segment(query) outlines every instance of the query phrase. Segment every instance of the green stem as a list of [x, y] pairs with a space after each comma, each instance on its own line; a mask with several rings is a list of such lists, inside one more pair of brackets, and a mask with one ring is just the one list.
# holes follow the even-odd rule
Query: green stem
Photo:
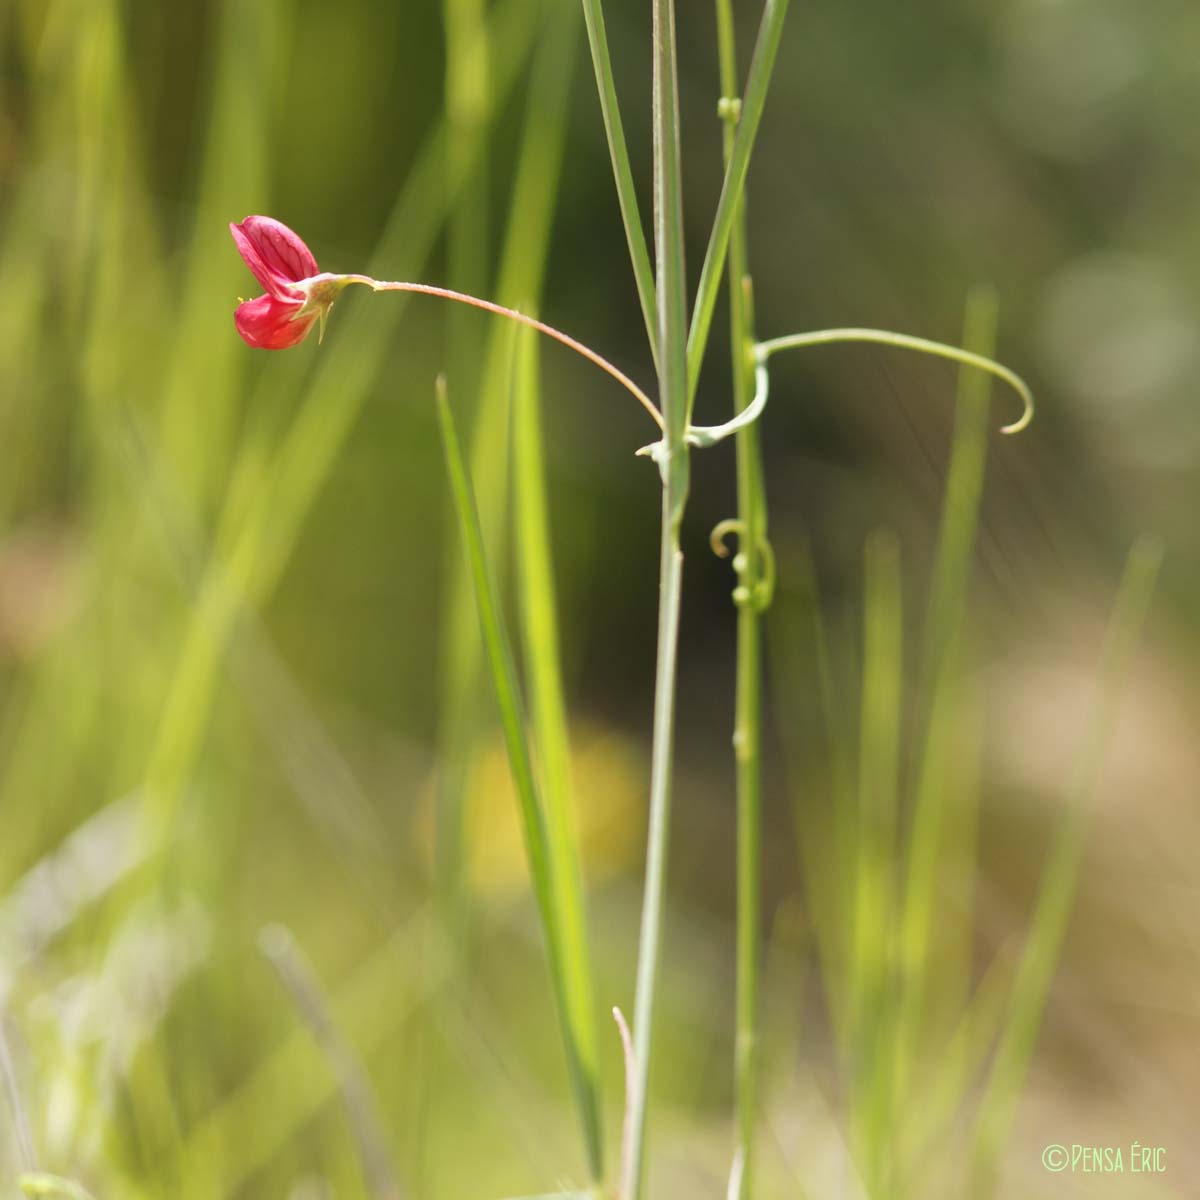
[[[747, 549], [753, 544], [748, 535], [740, 551], [746, 563], [740, 586], [749, 594], [738, 608], [734, 746], [737, 794], [737, 929], [735, 1078], [738, 1143], [742, 1163], [739, 1200], [751, 1195], [752, 1159], [758, 1037], [758, 976], [760, 956], [761, 756], [760, 705], [761, 616], [755, 598], [759, 581], [758, 554]], [[758, 444], [743, 451], [740, 442], [755, 435], [750, 430], [738, 437], [739, 510], [747, 532], [764, 523], [757, 500], [752, 498], [754, 467], [747, 464], [758, 461]]]
[[658, 372], [664, 427], [661, 453], [656, 456], [662, 479], [660, 590], [647, 864], [639, 945], [634, 1028], [634, 1077], [627, 1128], [629, 1132], [619, 1194], [623, 1200], [639, 1200], [642, 1186], [646, 1115], [668, 847], [678, 634], [683, 562], [679, 544], [679, 533], [688, 494], [686, 306], [674, 0], [653, 0], [654, 78], [653, 83], [655, 238], [657, 306]]
[[627, 1122], [628, 1135], [619, 1196], [622, 1200], [639, 1200], [642, 1184], [651, 1043], [665, 885], [670, 812], [676, 669], [683, 558], [672, 525], [670, 492], [663, 489], [663, 533], [660, 560], [660, 600], [651, 775], [650, 812], [635, 1004], [634, 1071]]
[[[761, 856], [761, 615], [762, 549], [767, 535], [758, 430], [752, 424], [736, 433], [739, 550], [737, 648], [734, 732], [737, 796], [737, 909], [735, 1103], [737, 1136], [735, 1161], [738, 1165], [730, 1184], [730, 1200], [746, 1200], [752, 1193], [753, 1150], [757, 1068], [759, 963], [761, 956], [760, 860]], [[744, 192], [734, 209], [728, 252], [728, 278], [734, 414], [744, 413], [754, 397], [756, 364]], [[724, 155], [727, 170], [732, 162], [736, 139], [738, 85], [732, 0], [716, 0]]]

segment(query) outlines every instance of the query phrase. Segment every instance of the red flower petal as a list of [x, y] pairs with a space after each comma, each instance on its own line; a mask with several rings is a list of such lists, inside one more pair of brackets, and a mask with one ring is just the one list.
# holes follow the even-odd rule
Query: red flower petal
[[281, 298], [271, 295], [263, 295], [239, 305], [234, 314], [237, 331], [246, 343], [252, 347], [271, 350], [287, 349], [300, 343], [307, 335], [317, 318], [317, 313], [298, 319], [294, 316], [302, 306], [302, 302], [291, 297]]
[[230, 224], [230, 230], [240, 254], [257, 279], [268, 293], [283, 299], [297, 294], [289, 285], [317, 274], [319, 270], [315, 258], [300, 237], [286, 226], [272, 218], [251, 215], [240, 224]]

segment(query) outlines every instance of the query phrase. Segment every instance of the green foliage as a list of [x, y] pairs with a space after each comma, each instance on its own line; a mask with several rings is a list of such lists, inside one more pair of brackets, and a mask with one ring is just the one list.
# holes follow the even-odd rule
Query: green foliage
[[[800, 552], [788, 566], [803, 581], [779, 613], [786, 689], [815, 677], [828, 741], [831, 786], [822, 804], [797, 796], [797, 829], [842, 1064], [850, 1084], [848, 1114], [855, 1140], [853, 1153], [868, 1196], [917, 1195], [934, 1186], [993, 1195], [998, 1160], [1029, 1063], [1076, 888], [1092, 792], [1157, 572], [1161, 549], [1142, 538], [1131, 553], [1101, 658], [1096, 695], [1073, 777], [1071, 799], [1042, 872], [1039, 897], [1015, 976], [1006, 971], [1000, 955], [974, 987], [973, 893], [980, 805], [979, 719], [966, 668], [971, 640], [966, 601], [983, 488], [988, 408], [987, 376], [965, 365], [960, 375], [955, 430], [918, 669], [905, 670], [900, 551], [892, 535], [872, 534], [866, 547], [858, 763], [850, 766], [849, 735], [832, 679], [833, 651], [807, 558]], [[968, 305], [964, 340], [979, 355], [991, 352], [996, 320], [994, 296], [980, 290]], [[915, 719], [911, 805], [901, 803], [903, 730]], [[919, 677], [916, 706], [905, 705], [906, 677]], [[954, 1146], [954, 1128], [971, 1129], [967, 1154]]]
[[[1169, 269], [1191, 258], [1186, 114], [1196, 109], [1185, 12], [1167, 46], [1137, 6], [1027, 6], [936, 22], [877, 0], [811, 9], [785, 41], [785, 0], [765, 2], [740, 107], [715, 117], [707, 14], [688, 10], [679, 66], [659, 0], [658, 112], [634, 103], [651, 73], [643, 21], [583, 0], [602, 120], [581, 66], [580, 8], [538, 0], [132, 5], [113, 0], [13, 0], [0, 15], [0, 813], [0, 1006], [15, 1050], [11, 1089], [31, 1136], [0, 1139], [10, 1183], [42, 1197], [375, 1196], [600, 1196], [623, 1113], [618, 1041], [595, 1008], [632, 999], [646, 758], [653, 758], [652, 880], [635, 1025], [649, 1195], [717, 1194], [732, 1172], [742, 1198], [826, 1194], [815, 1165], [844, 1140], [875, 1195], [931, 1195], [961, 1149], [973, 1196], [996, 1190], [1035, 1066], [1067, 1087], [1074, 1068], [1038, 1045], [1077, 892], [1090, 884], [1084, 842], [1158, 558], [1140, 541], [1124, 577], [1083, 739], [983, 716], [997, 672], [1036, 700], [1026, 644], [1053, 643], [1049, 592], [1090, 662], [1090, 629], [1133, 530], [1164, 524], [1185, 547], [1168, 593], [1181, 615], [1156, 663], [1163, 697], [1194, 693], [1190, 497], [1191, 361], [1178, 349], [1193, 293]], [[703, 543], [692, 525], [731, 512], [717, 451], [685, 471], [691, 404], [732, 407], [699, 373], [728, 280], [734, 411], [753, 395], [753, 341], [824, 313], [945, 332], [972, 278], [994, 278], [1005, 305], [1005, 352], [1044, 383], [1046, 427], [1005, 448], [985, 490], [990, 406], [983, 374], [963, 369], [943, 502], [936, 395], [944, 380], [891, 353], [781, 354], [851, 335], [965, 359], [953, 346], [852, 328], [771, 338], [772, 411], [738, 436], [737, 583], [756, 598], [768, 572], [767, 485], [782, 588], [772, 617], [743, 602], [734, 613], [695, 552], [681, 604], [682, 551]], [[237, 342], [229, 311], [252, 282], [227, 240], [227, 221], [271, 211], [304, 233], [324, 267], [467, 286], [562, 325], [613, 356], [659, 367], [670, 441], [655, 749], [650, 748], [653, 471], [631, 455], [640, 432], [579, 365], [472, 311], [453, 316], [404, 295], [346, 296], [324, 345], [260, 356]], [[252, 948], [267, 921], [295, 927], [323, 984], [306, 1028]], [[1098, 21], [1129, 53], [1081, 55], [1077, 95], [1036, 57], [1052, 24], [1075, 54]], [[1079, 290], [1072, 273], [1114, 246], [1144, 258], [1150, 284]], [[794, 1089], [822, 1061], [835, 1060], [843, 1103], [824, 1127]], [[733, 33], [760, 13], [720, 4], [720, 94], [742, 93]], [[441, 411], [457, 508], [448, 499], [428, 391], [446, 370], [464, 438]], [[356, 1081], [370, 1078], [372, 1135], [398, 1177], [381, 1185], [363, 1148]], [[1056, 781], [1021, 766], [1052, 738], [1054, 755], [1077, 763], [1060, 816]], [[983, 294], [970, 307], [964, 345], [991, 358], [996, 305]], [[778, 796], [776, 757], [788, 763], [801, 844], [797, 873]], [[771, 965], [790, 952], [819, 977], [829, 1021], [801, 1009], [803, 972]], [[1106, 75], [1158, 45], [1154, 89]], [[991, 942], [997, 889], [1030, 908]], [[673, 764], [675, 638], [683, 627], [679, 768]], [[1029, 89], [1050, 112], [1023, 142]], [[653, 190], [657, 274], [642, 224]], [[1131, 902], [1147, 894], [1121, 876], [1104, 884]], [[1120, 255], [1100, 276], [1143, 279]], [[559, 1019], [569, 1071], [545, 1030]]]
[[[556, 994], [593, 1175], [600, 1177], [602, 1161], [595, 1040], [595, 1011], [583, 924], [580, 874], [564, 808], [567, 798], [558, 792], [550, 808], [550, 820], [535, 776], [516, 667], [500, 613], [496, 589], [490, 574], [478, 512], [443, 383], [438, 394], [438, 411], [455, 509], [469, 566], [486, 659], [520, 806], [524, 842], [547, 947], [552, 982]], [[544, 691], [549, 684], [543, 671], [536, 676], [543, 758], [553, 763], [557, 730], [546, 729], [546, 705], [555, 701]], [[544, 532], [535, 526], [527, 503], [522, 513], [522, 537], [544, 543]], [[548, 574], [524, 583], [539, 590], [548, 583]], [[551, 787], [562, 787], [561, 775], [550, 774]], [[526, 602], [547, 604], [550, 598], [543, 594]], [[537, 556], [538, 548], [531, 543], [526, 553]]]
[[67, 1200], [93, 1200], [91, 1194], [72, 1181], [43, 1173], [28, 1173], [21, 1176], [18, 1183], [28, 1197], [61, 1197]]

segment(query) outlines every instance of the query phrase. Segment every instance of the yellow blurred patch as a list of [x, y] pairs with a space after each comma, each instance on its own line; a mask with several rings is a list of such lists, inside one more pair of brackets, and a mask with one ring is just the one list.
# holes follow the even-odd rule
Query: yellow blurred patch
[[[583, 726], [572, 739], [571, 769], [573, 790], [572, 809], [582, 848], [581, 853], [586, 882], [592, 886], [627, 869], [636, 858], [644, 817], [647, 771], [639, 744], [605, 727]], [[465, 842], [471, 887], [495, 899], [525, 891], [529, 883], [519, 810], [502, 736], [497, 735], [479, 747], [468, 766], [465, 788]], [[433, 862], [433, 789], [427, 793], [421, 826], [426, 852]]]

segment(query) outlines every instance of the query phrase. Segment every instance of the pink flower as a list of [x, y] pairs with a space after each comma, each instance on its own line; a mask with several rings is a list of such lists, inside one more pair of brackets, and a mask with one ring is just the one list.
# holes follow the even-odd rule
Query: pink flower
[[238, 250], [246, 264], [264, 288], [265, 294], [240, 304], [235, 313], [235, 326], [242, 339], [252, 347], [275, 350], [296, 346], [305, 338], [322, 313], [321, 309], [310, 304], [310, 288], [304, 285], [319, 273], [314, 256], [299, 236], [280, 222], [270, 217], [251, 215], [240, 224], [230, 223], [230, 230]]

